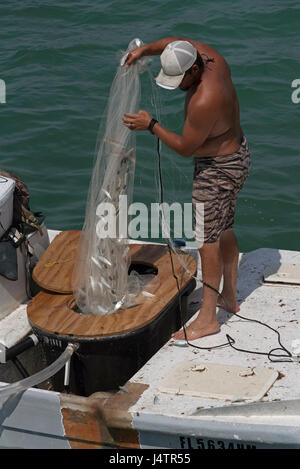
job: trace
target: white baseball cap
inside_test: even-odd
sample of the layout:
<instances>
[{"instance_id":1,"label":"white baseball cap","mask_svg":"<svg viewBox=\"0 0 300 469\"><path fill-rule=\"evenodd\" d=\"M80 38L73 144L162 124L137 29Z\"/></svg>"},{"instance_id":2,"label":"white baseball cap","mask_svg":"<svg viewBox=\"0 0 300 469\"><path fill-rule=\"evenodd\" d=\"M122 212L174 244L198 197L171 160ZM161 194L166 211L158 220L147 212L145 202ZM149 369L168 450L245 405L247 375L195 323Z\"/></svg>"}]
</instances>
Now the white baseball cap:
<instances>
[{"instance_id":1,"label":"white baseball cap","mask_svg":"<svg viewBox=\"0 0 300 469\"><path fill-rule=\"evenodd\" d=\"M175 41L168 44L162 53L160 57L162 67L160 72L156 79L156 83L160 86L167 89L176 89L180 84L186 71L195 63L197 56L197 50L189 41Z\"/></svg>"}]
</instances>

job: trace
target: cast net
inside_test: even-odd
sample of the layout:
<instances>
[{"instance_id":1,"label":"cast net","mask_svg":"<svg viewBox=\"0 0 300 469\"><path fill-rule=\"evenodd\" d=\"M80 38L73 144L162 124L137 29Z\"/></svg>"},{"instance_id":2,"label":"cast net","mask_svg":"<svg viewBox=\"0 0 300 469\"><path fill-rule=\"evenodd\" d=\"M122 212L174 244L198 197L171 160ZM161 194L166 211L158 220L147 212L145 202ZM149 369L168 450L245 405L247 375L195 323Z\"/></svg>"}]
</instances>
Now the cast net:
<instances>
[{"instance_id":1,"label":"cast net","mask_svg":"<svg viewBox=\"0 0 300 469\"><path fill-rule=\"evenodd\" d=\"M136 157L136 134L123 125L122 117L126 113L136 113L140 109L141 89L140 73L146 71L149 78L146 85L146 94L148 101L145 107L160 121L161 108L159 91L147 63L148 59L143 58L129 67L123 67L124 60L119 65L111 88L106 111L100 127L96 148L95 161L89 190L84 223L73 273L73 291L79 312L94 315L106 315L138 304L142 301L160 301L157 290L159 280L150 274L142 275L130 267L130 238L167 243L170 248L170 255L174 255L172 262L182 265L177 280L179 289L185 276L192 277L194 272L190 272L185 253L177 247L173 237L185 237L173 227L186 222L181 209L173 215L174 201L180 200L182 206L184 193L188 203L190 195L187 185L193 179L186 174L186 161L176 163L172 154L165 152L162 160L155 158L159 153L157 144L150 134L143 137L150 140L143 152L143 158L139 158L143 167L143 176L140 181L136 181L136 195L143 192L145 181L153 187L150 198L146 203L148 210L143 219L142 213L134 219L128 207L132 206ZM143 224L146 217L151 227L146 234L129 228ZM143 44L139 39L135 39L129 44L127 52ZM158 233L152 233L152 228L155 224Z\"/></svg>"},{"instance_id":2,"label":"cast net","mask_svg":"<svg viewBox=\"0 0 300 469\"><path fill-rule=\"evenodd\" d=\"M139 111L140 93L140 74L146 66L146 59L142 59L135 64L129 67L119 65L110 92L107 109L99 133L96 149L96 156L87 201L85 219L81 235L77 257L73 273L73 290L77 306L82 313L97 315L111 314L121 308L129 307L141 288L141 283L134 271L129 275L130 256L127 233L127 221L126 217L127 209L132 200L136 155L135 133L124 126L122 119L124 113L135 113ZM128 45L128 51L137 47L143 43L139 39L135 39Z\"/></svg>"}]
</instances>

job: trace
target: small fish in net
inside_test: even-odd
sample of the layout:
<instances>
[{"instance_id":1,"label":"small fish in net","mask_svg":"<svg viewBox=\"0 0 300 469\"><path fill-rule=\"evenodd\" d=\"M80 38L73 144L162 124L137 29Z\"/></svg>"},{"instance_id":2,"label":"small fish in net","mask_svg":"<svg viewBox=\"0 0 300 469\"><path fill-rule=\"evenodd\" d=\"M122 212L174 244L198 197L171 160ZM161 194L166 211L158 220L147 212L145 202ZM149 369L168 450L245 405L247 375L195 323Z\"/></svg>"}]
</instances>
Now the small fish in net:
<instances>
[{"instance_id":1,"label":"small fish in net","mask_svg":"<svg viewBox=\"0 0 300 469\"><path fill-rule=\"evenodd\" d=\"M128 275L130 256L128 245L127 227L123 220L124 206L120 208L120 201L128 207L132 200L136 154L135 132L132 132L123 125L122 118L125 112L135 113L138 109L140 100L140 74L144 69L148 59L142 59L134 65L127 68L119 65L111 88L103 131L100 126L98 141L100 144L96 151L96 157L91 180L86 208L86 213L73 274L73 289L78 309L82 313L96 315L103 315L112 313L123 307L130 306L132 299L139 291L139 284L136 274ZM143 44L139 39L135 39L129 44L127 52ZM126 54L122 59L124 65L126 58Z\"/></svg>"}]
</instances>

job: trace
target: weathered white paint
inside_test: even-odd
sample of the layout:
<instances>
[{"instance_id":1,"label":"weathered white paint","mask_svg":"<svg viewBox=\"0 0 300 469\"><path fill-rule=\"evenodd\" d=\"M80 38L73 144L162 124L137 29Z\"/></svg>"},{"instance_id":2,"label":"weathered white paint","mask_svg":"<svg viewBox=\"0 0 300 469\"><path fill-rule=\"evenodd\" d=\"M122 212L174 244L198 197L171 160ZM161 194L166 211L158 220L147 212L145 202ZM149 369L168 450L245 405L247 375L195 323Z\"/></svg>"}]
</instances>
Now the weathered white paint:
<instances>
[{"instance_id":1,"label":"weathered white paint","mask_svg":"<svg viewBox=\"0 0 300 469\"><path fill-rule=\"evenodd\" d=\"M208 351L189 348L175 347L172 339L133 377L131 381L150 385L131 410L134 428L138 430L142 448L183 448L217 445L249 444L258 447L300 447L300 364L296 361L292 363L272 363L264 356L240 353L228 347ZM267 265L278 266L283 263L300 265L300 252L281 251L270 249L260 249L253 252L241 255L238 285L238 298L242 301L240 315L266 322L281 332L283 344L290 350L293 341L300 338L298 319L300 308L300 287L289 287L267 286L263 284L263 273ZM164 394L158 391L159 385L175 364L189 359L196 363L221 363L248 367L273 368L279 372L281 379L276 381L260 403L234 403L220 399L205 399L196 397ZM31 389L18 396L9 399L3 403L0 413L0 447L55 448L70 447L65 437L58 393ZM221 310L217 314L221 325L221 333L193 342L201 347L209 347L225 343L227 332L235 339L237 347L260 351L267 351L278 346L276 334L263 326L244 321ZM202 292L200 284L190 298L190 306L196 314L199 308ZM51 240L59 232L49 230ZM189 248L190 252L198 257L197 251Z\"/></svg>"},{"instance_id":2,"label":"weathered white paint","mask_svg":"<svg viewBox=\"0 0 300 469\"><path fill-rule=\"evenodd\" d=\"M266 448L300 448L300 421L299 417L292 422L280 424L273 421L272 416L264 419L264 423L242 417L240 421L233 418L225 418L221 419L211 416L199 417L175 417L167 415L140 413L134 415L134 422L133 426L139 433L139 441L142 449L151 448L165 448L188 449L190 440L192 448L197 449L197 444L201 439L210 440L217 442L223 442L225 446L232 442L238 442L245 445L252 445L259 449Z\"/></svg>"},{"instance_id":3,"label":"weathered white paint","mask_svg":"<svg viewBox=\"0 0 300 469\"><path fill-rule=\"evenodd\" d=\"M133 416L133 427L139 431L141 447L168 448L180 448L179 436L193 436L230 441L236 439L263 445L271 445L300 446L300 418L299 413L300 391L300 361L272 363L266 356L239 352L227 346L218 349L200 350L189 347L176 347L171 339L130 381L150 385L139 400L130 410ZM267 265L278 266L285 264L300 264L300 252L271 249L260 249L240 256L238 287L238 298L241 303L239 312L243 316L259 320L268 324L280 332L283 345L291 351L293 341L300 338L299 316L300 306L300 287L266 286L263 282L263 274ZM234 403L230 400L214 399L160 393L159 386L162 381L177 364L188 360L197 363L215 363L233 365L244 367L271 368L279 372L279 377L261 401L267 407L263 410L257 403L248 404L247 411L245 405L247 401ZM192 343L201 347L213 347L227 342L226 333L234 338L236 347L253 351L267 352L279 346L276 333L259 324L243 320L220 309L217 316L221 326L221 333L196 340ZM190 298L190 306L196 314L200 308L202 289L200 284ZM240 409L240 414L223 416L224 409L236 409ZM288 401L292 402L288 412L284 412ZM215 415L218 409L222 409L221 415Z\"/></svg>"},{"instance_id":4,"label":"weathered white paint","mask_svg":"<svg viewBox=\"0 0 300 469\"><path fill-rule=\"evenodd\" d=\"M32 388L18 395L9 398L1 399L0 393L0 447L11 448L40 449L70 449L70 445L65 436L60 405L59 393ZM0 383L1 387L5 383Z\"/></svg>"}]
</instances>

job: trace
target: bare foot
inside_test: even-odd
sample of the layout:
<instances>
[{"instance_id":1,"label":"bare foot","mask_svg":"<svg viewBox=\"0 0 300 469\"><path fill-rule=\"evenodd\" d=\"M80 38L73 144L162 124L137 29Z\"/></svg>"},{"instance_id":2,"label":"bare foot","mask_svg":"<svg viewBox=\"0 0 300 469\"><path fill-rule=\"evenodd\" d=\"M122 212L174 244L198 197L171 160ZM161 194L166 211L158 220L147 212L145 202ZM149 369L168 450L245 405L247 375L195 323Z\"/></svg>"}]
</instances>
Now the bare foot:
<instances>
[{"instance_id":1,"label":"bare foot","mask_svg":"<svg viewBox=\"0 0 300 469\"><path fill-rule=\"evenodd\" d=\"M225 301L224 301L223 297L219 296L217 302L217 307L219 307L223 309L228 312L232 313L236 313L241 310L240 309L238 304L235 299L231 300L228 300L224 295ZM226 300L226 304L225 302Z\"/></svg>"},{"instance_id":2,"label":"bare foot","mask_svg":"<svg viewBox=\"0 0 300 469\"><path fill-rule=\"evenodd\" d=\"M205 336L218 333L220 329L218 321L215 320L209 323L204 322L203 319L198 316L186 329L187 340L192 341ZM185 340L185 335L183 329L182 329L171 336L175 340Z\"/></svg>"}]
</instances>

